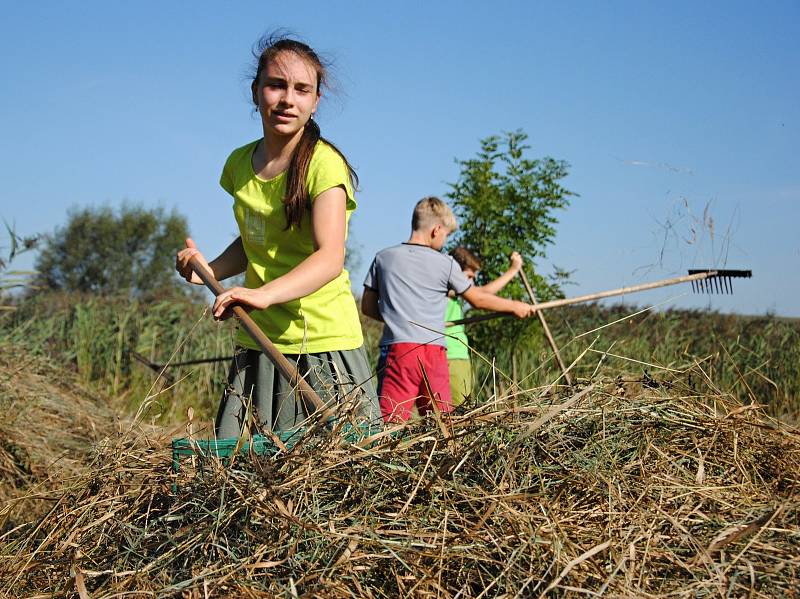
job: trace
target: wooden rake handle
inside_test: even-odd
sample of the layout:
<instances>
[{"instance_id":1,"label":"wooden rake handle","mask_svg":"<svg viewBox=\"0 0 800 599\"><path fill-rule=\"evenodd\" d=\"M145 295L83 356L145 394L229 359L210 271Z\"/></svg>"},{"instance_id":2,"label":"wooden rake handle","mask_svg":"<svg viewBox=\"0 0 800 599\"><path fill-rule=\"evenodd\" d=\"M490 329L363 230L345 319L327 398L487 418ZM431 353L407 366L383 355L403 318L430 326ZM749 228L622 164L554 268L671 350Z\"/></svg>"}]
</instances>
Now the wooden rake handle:
<instances>
[{"instance_id":1,"label":"wooden rake handle","mask_svg":"<svg viewBox=\"0 0 800 599\"><path fill-rule=\"evenodd\" d=\"M719 271L711 270L689 275L661 280L653 282L574 297L548 301L536 304L536 310L542 310L592 301L610 297L619 296L651 289L688 282L703 280L717 275ZM509 317L514 315L507 313L491 312L473 317L469 317L454 321L445 323L445 326L452 326L460 324L470 324L503 317Z\"/></svg>"},{"instance_id":2,"label":"wooden rake handle","mask_svg":"<svg viewBox=\"0 0 800 599\"><path fill-rule=\"evenodd\" d=\"M291 384L296 386L304 402L313 406L314 410L320 412L326 420L334 417L333 412L327 407L319 396L283 354L279 351L258 326L242 306L234 305L232 311L248 334L253 338L263 352L280 372ZM194 271L203 281L216 297L226 290L214 276L195 256L188 261Z\"/></svg>"},{"instance_id":3,"label":"wooden rake handle","mask_svg":"<svg viewBox=\"0 0 800 599\"><path fill-rule=\"evenodd\" d=\"M537 314L544 333L557 361L565 379L568 385L572 385L573 382L568 370L562 359L559 349L552 335L542 310L537 310ZM538 305L537 299L525 273L524 268L520 268L518 274L528 294L530 300L533 305Z\"/></svg>"}]
</instances>

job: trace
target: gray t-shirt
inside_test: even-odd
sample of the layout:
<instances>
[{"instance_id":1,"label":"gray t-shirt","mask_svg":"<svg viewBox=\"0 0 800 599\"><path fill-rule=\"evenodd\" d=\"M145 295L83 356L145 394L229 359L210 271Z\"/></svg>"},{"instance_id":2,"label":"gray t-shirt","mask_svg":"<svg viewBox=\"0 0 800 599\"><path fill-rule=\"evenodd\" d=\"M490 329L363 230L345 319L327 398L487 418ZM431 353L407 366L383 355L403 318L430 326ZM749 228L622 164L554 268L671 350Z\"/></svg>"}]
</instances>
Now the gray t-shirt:
<instances>
[{"instance_id":1,"label":"gray t-shirt","mask_svg":"<svg viewBox=\"0 0 800 599\"><path fill-rule=\"evenodd\" d=\"M447 293L451 289L460 296L472 285L453 258L424 245L404 243L378 251L370 267L363 285L377 292L379 312L385 324L380 344L409 343L432 344L446 346L446 338L442 334L447 301ZM411 320L422 325L411 324Z\"/></svg>"}]
</instances>

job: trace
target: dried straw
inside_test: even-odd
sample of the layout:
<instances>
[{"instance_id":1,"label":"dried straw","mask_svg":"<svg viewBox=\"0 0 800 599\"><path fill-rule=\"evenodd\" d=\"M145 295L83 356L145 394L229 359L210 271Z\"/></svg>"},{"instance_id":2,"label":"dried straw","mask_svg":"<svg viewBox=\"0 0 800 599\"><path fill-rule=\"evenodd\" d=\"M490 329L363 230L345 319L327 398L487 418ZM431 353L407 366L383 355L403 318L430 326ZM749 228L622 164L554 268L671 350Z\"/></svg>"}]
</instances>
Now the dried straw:
<instances>
[{"instance_id":1,"label":"dried straw","mask_svg":"<svg viewBox=\"0 0 800 599\"><path fill-rule=\"evenodd\" d=\"M19 352L18 348L0 343L0 506L0 526L5 530L21 519L30 519L48 508L44 499L63 486L63 481L84 472L91 461L95 443L115 433L118 418L106 402L79 386L67 370L41 357Z\"/></svg>"},{"instance_id":2,"label":"dried straw","mask_svg":"<svg viewBox=\"0 0 800 599\"><path fill-rule=\"evenodd\" d=\"M1 537L0 588L11 595L106 597L125 596L239 597L304 596L390 597L403 596L480 597L608 596L619 597L792 596L800 580L800 440L795 429L767 418L757 405L742 405L710 385L698 367L684 374L666 373L664 379L598 380L581 390L555 395L529 388L437 422L424 420L369 444L342 444L337 436L320 431L273 456L245 456L226 466L213 456L184 461L179 474L172 473L166 440L151 440L141 432L109 438L97 447L94 462L80 475L69 480L47 514Z\"/></svg>"}]
</instances>

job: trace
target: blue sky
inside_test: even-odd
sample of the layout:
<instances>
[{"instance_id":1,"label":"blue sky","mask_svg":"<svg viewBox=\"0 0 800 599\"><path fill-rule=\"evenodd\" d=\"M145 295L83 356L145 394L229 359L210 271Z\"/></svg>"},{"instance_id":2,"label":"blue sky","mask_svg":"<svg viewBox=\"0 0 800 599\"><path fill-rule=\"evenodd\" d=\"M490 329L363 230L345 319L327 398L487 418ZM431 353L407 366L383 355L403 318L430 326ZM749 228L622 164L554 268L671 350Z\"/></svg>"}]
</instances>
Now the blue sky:
<instances>
[{"instance_id":1,"label":"blue sky","mask_svg":"<svg viewBox=\"0 0 800 599\"><path fill-rule=\"evenodd\" d=\"M555 265L574 272L569 296L673 276L693 267L751 268L755 279L738 282L734 296L691 296L688 287L672 287L629 297L630 302L800 316L800 157L800 5L796 2L606 2L602 3L474 2L138 2L5 2L0 23L0 56L4 93L0 95L1 216L23 234L47 232L64 223L69 206L119 204L124 200L176 209L188 217L194 238L209 257L224 248L236 233L228 196L217 186L220 169L230 150L260 136L260 124L250 113L247 79L251 44L265 31L287 26L335 61L340 92L324 100L318 119L324 134L342 148L358 170L363 185L352 229L363 261L352 277L357 287L375 250L407 238L412 205L423 195L444 195L459 174L455 159L472 158L482 137L520 128L530 134L531 156L551 156L571 163L566 186L580 195L560 217L556 242L536 268L546 275Z\"/></svg>"}]
</instances>

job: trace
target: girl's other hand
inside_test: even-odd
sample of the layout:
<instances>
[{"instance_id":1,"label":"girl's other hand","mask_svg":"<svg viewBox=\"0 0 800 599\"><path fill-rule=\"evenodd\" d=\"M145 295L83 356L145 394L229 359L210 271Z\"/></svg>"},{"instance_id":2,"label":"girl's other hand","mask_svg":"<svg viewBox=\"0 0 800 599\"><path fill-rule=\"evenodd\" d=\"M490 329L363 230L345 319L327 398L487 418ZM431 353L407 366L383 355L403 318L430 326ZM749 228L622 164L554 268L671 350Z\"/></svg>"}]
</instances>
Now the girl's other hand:
<instances>
[{"instance_id":1,"label":"girl's other hand","mask_svg":"<svg viewBox=\"0 0 800 599\"><path fill-rule=\"evenodd\" d=\"M522 256L518 252L514 251L510 257L510 262L511 268L517 271L521 269L523 262Z\"/></svg>"},{"instance_id":2,"label":"girl's other hand","mask_svg":"<svg viewBox=\"0 0 800 599\"><path fill-rule=\"evenodd\" d=\"M254 309L264 309L271 305L268 294L262 289L253 289L241 287L232 287L217 296L212 310L214 318L218 320L225 320L229 318L233 315L233 307L237 305L241 306L248 312Z\"/></svg>"},{"instance_id":3,"label":"girl's other hand","mask_svg":"<svg viewBox=\"0 0 800 599\"><path fill-rule=\"evenodd\" d=\"M186 238L186 248L179 251L176 257L176 270L186 281L193 284L202 285L203 281L195 272L189 262L192 257L196 257L202 265L206 267L210 272L211 270L207 262L196 246L191 238Z\"/></svg>"}]
</instances>

